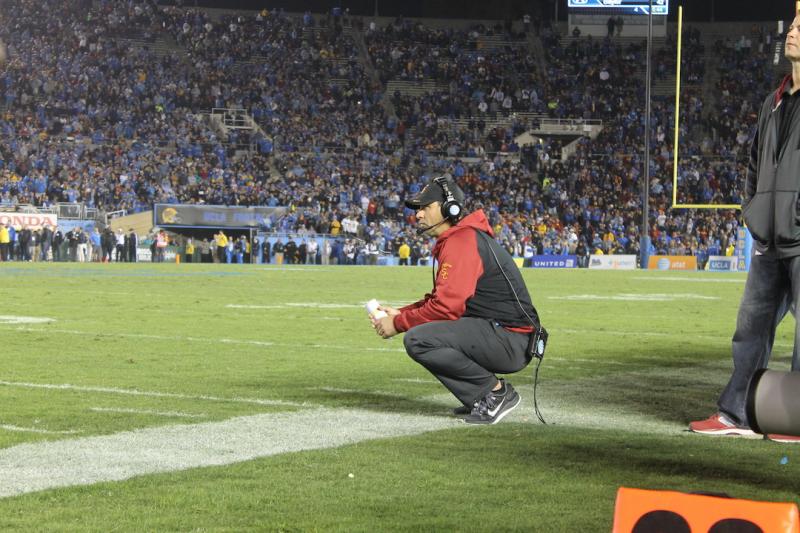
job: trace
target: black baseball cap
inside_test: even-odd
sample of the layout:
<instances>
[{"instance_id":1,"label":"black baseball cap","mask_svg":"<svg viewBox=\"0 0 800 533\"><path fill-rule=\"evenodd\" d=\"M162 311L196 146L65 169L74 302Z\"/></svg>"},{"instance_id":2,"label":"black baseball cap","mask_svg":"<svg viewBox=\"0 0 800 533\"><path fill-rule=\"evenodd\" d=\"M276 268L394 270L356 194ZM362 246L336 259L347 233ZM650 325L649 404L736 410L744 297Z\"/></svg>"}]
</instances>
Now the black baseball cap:
<instances>
[{"instance_id":1,"label":"black baseball cap","mask_svg":"<svg viewBox=\"0 0 800 533\"><path fill-rule=\"evenodd\" d=\"M422 191L412 198L405 200L405 204L408 208L417 210L434 202L439 202L444 203L446 199L446 194L443 187L433 179L424 187ZM441 177L445 182L448 189L457 203L463 204L465 196L463 192L450 176Z\"/></svg>"}]
</instances>

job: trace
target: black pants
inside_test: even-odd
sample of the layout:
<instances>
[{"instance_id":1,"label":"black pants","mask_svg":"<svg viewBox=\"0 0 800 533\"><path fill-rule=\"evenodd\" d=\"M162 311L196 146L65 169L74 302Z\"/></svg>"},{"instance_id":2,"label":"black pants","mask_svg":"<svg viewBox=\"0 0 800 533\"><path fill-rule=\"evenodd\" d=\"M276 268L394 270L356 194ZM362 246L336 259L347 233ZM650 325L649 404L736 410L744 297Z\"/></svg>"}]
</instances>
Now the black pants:
<instances>
[{"instance_id":1,"label":"black pants","mask_svg":"<svg viewBox=\"0 0 800 533\"><path fill-rule=\"evenodd\" d=\"M746 415L746 397L749 382L757 370L767 367L773 346L776 329L790 308L792 301L800 302L800 256L779 260L774 251L770 250L762 254L754 254L738 312L736 330L733 337L732 348L734 371L718 402L719 410L738 424L749 425ZM800 358L797 353L800 342L800 323L796 319L792 367L792 371L800 371Z\"/></svg>"},{"instance_id":2,"label":"black pants","mask_svg":"<svg viewBox=\"0 0 800 533\"><path fill-rule=\"evenodd\" d=\"M507 331L493 320L476 318L462 318L454 321L431 322L414 327L405 333L404 342L407 353L430 372L466 406L470 406L491 391L497 383L496 373L513 373L525 368L530 361L526 354L530 335Z\"/></svg>"}]
</instances>

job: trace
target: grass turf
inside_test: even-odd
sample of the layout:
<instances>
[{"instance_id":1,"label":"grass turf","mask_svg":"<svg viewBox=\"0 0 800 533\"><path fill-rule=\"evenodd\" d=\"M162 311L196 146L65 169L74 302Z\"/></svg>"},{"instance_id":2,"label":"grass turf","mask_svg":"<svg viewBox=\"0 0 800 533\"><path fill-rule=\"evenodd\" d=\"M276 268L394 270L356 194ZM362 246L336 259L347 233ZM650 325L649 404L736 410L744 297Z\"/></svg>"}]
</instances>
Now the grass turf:
<instances>
[{"instance_id":1,"label":"grass turf","mask_svg":"<svg viewBox=\"0 0 800 533\"><path fill-rule=\"evenodd\" d=\"M54 489L0 500L0 528L31 530L422 530L610 530L615 492L620 485L664 489L726 492L734 497L797 502L800 448L768 442L694 436L683 432L688 420L709 415L730 371L729 346L744 275L736 274L525 270L525 279L551 337L541 376L539 403L550 426L539 426L531 412L531 369L510 377L527 402L498 427L448 429L420 435L362 442L337 448L277 455L237 464L136 477L126 481ZM400 337L385 342L373 334L361 304L372 297L389 304L411 301L431 288L428 268L326 267L294 269L264 266L0 264L0 285L5 315L54 318L47 324L0 323L3 349L0 353L0 424L17 429L0 429L0 450L19 444L115 433L141 428L214 421L253 414L296 411L315 406L442 417L452 401L438 383L405 356ZM772 367L787 368L791 350L791 323L780 327ZM276 405L260 400L279 400L292 405Z\"/></svg>"}]
</instances>

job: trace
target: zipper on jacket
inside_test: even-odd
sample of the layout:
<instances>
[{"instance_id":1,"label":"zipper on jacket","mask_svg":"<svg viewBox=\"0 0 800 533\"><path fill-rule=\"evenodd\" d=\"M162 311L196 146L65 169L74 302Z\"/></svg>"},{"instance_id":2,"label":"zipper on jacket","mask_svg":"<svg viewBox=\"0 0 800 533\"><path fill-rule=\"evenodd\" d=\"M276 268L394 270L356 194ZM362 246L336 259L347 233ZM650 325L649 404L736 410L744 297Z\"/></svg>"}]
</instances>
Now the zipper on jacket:
<instances>
[{"instance_id":1,"label":"zipper on jacket","mask_svg":"<svg viewBox=\"0 0 800 533\"><path fill-rule=\"evenodd\" d=\"M773 183L771 188L770 219L772 244L774 246L776 238L775 216L777 170L779 165L777 147L779 133L778 129L776 112L782 103L780 100L772 110L770 117L772 124L774 138L772 144Z\"/></svg>"}]
</instances>

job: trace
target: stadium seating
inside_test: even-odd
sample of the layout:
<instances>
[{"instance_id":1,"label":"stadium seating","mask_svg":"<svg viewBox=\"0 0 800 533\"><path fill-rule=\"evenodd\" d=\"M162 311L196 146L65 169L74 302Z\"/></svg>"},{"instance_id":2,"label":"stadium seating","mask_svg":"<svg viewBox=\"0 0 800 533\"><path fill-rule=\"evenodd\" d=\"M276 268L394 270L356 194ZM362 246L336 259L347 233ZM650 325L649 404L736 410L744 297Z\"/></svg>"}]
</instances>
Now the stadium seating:
<instances>
[{"instance_id":1,"label":"stadium seating","mask_svg":"<svg viewBox=\"0 0 800 533\"><path fill-rule=\"evenodd\" d=\"M440 21L344 19L327 14L288 14L281 10L252 13L229 13L156 6L145 2L14 0L0 29L0 39L9 44L10 58L0 69L0 204L49 206L61 202L80 202L103 211L149 211L155 203L197 203L231 205L287 205L293 208L272 226L287 232L320 231L349 215L358 221L360 238L378 238L388 252L399 237L423 244L409 229L414 220L398 201L435 175L450 172L466 190L471 207L484 207L499 239L514 253L531 243L540 254L638 253L640 235L644 40L633 38L570 37L564 27L545 27L539 37L491 23L461 25ZM702 32L689 26L684 33L683 64L686 82L682 97L678 202L684 204L738 204L755 110L778 73L767 58L774 36L757 26L744 35ZM653 73L658 87L652 109L651 230L653 252L697 255L700 260L726 249L736 234L739 218L731 211L672 209L673 97L666 88L673 82L675 31L655 48ZM556 120L577 131L573 136L541 135L538 143L519 146L519 134L541 130L542 121ZM595 138L582 137L580 129L591 122L603 128ZM224 122L225 110L237 110L236 127Z\"/></svg>"}]
</instances>

